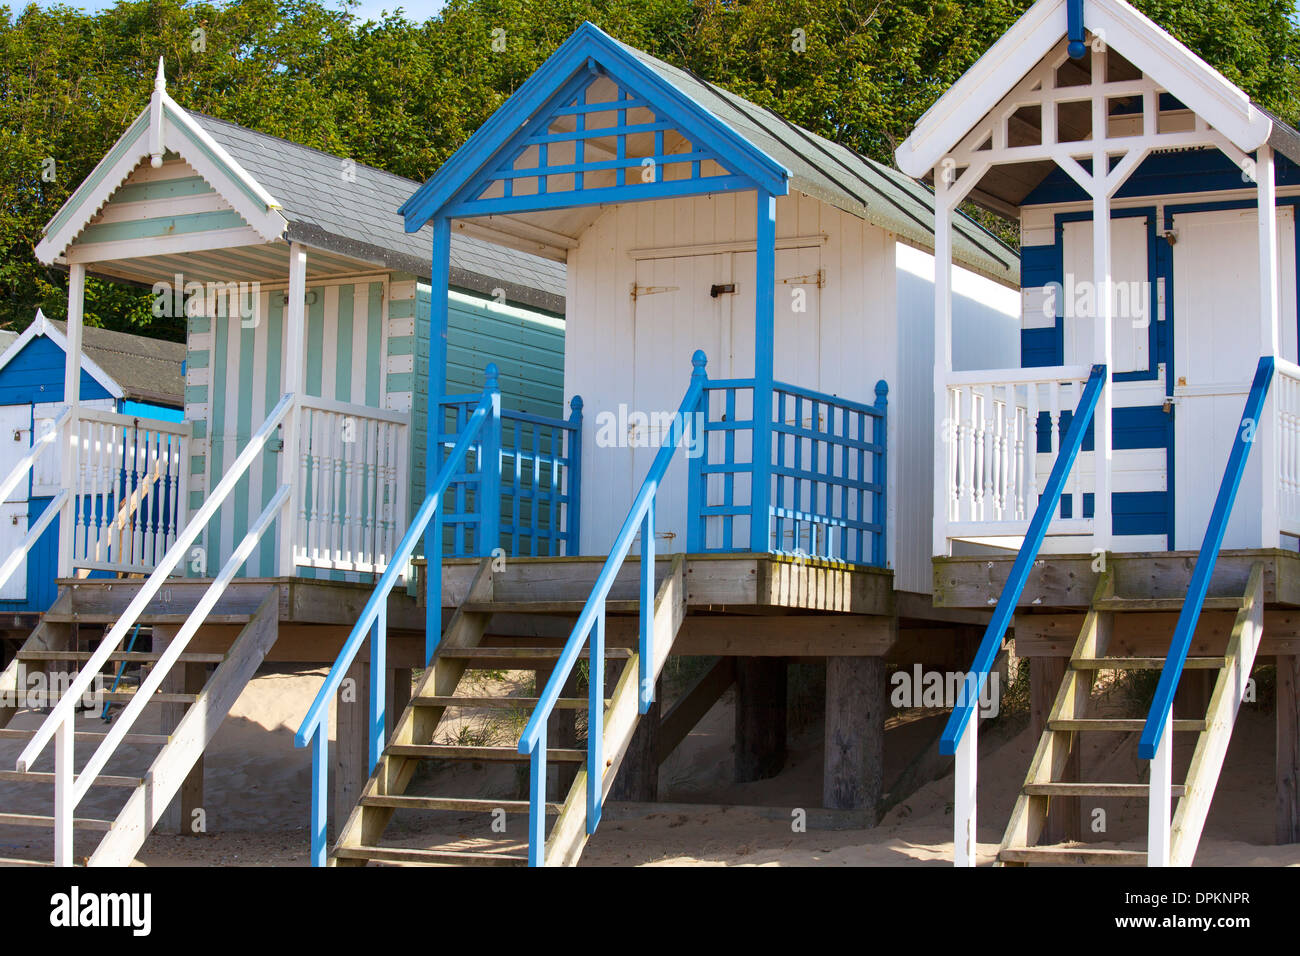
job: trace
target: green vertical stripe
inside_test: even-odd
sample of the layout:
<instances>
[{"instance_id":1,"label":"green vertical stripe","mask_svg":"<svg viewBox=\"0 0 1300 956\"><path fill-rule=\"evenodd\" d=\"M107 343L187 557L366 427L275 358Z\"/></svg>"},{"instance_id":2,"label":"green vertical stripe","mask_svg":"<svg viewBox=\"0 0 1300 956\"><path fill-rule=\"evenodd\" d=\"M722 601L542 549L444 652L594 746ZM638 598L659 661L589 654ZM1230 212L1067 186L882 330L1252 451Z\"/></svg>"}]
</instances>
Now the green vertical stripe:
<instances>
[{"instance_id":1,"label":"green vertical stripe","mask_svg":"<svg viewBox=\"0 0 1300 956\"><path fill-rule=\"evenodd\" d=\"M322 391L324 334L324 289L309 290L308 300L307 318L306 393L314 397L323 397Z\"/></svg>"},{"instance_id":2,"label":"green vertical stripe","mask_svg":"<svg viewBox=\"0 0 1300 956\"><path fill-rule=\"evenodd\" d=\"M353 358L352 351L353 333L354 287L350 284L338 286L338 313L336 327L335 398L340 401L352 403L352 378Z\"/></svg>"},{"instance_id":3,"label":"green vertical stripe","mask_svg":"<svg viewBox=\"0 0 1300 956\"><path fill-rule=\"evenodd\" d=\"M382 353L383 284L379 282L370 283L367 316L368 324L367 333L366 390L365 403L372 407L382 407L381 392L385 357Z\"/></svg>"},{"instance_id":4,"label":"green vertical stripe","mask_svg":"<svg viewBox=\"0 0 1300 956\"><path fill-rule=\"evenodd\" d=\"M237 336L239 348L239 367L237 371L238 391L236 408L238 441L237 447L241 452L253 434L252 410L256 359L256 327L246 326L237 312L227 320L233 336ZM249 513L250 501L250 474L246 472L238 482L233 493L233 528L232 547L246 536L252 517Z\"/></svg>"},{"instance_id":5,"label":"green vertical stripe","mask_svg":"<svg viewBox=\"0 0 1300 956\"><path fill-rule=\"evenodd\" d=\"M207 489L209 496L224 471L226 424L225 404L228 367L228 345L229 321L219 313L213 320L214 327L210 387L210 417L211 421L210 440L210 458ZM219 566L221 543L220 511L217 516L210 522L206 533L208 574L214 573L214 569Z\"/></svg>"},{"instance_id":6,"label":"green vertical stripe","mask_svg":"<svg viewBox=\"0 0 1300 956\"><path fill-rule=\"evenodd\" d=\"M264 394L266 413L270 413L282 395L282 347L284 303L281 294L273 293L268 296L268 309L264 320L267 324L266 351L265 359L266 377ZM290 468L296 457L286 449L277 454L269 451L263 453L263 507L278 486L280 459ZM266 535L260 544L260 562L262 575L269 575L274 572L276 557L276 535L289 533L296 521L296 515L291 515L287 524L283 518L275 524L275 533Z\"/></svg>"}]
</instances>

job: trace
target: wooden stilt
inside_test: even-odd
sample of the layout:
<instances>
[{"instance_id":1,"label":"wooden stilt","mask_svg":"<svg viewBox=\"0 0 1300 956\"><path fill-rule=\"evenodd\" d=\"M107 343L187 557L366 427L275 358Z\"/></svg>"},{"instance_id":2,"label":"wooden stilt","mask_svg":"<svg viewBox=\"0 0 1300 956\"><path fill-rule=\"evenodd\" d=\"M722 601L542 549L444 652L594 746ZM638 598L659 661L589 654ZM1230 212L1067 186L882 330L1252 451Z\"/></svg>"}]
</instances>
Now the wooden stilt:
<instances>
[{"instance_id":1,"label":"wooden stilt","mask_svg":"<svg viewBox=\"0 0 1300 956\"><path fill-rule=\"evenodd\" d=\"M1300 655L1278 655L1277 660L1277 713L1276 768L1277 842L1281 844L1300 843Z\"/></svg>"},{"instance_id":2,"label":"wooden stilt","mask_svg":"<svg viewBox=\"0 0 1300 956\"><path fill-rule=\"evenodd\" d=\"M610 799L627 801L652 802L658 799L658 740L661 721L662 683L661 679L656 686L655 699L646 714L641 716L619 769L610 793Z\"/></svg>"},{"instance_id":3,"label":"wooden stilt","mask_svg":"<svg viewBox=\"0 0 1300 956\"><path fill-rule=\"evenodd\" d=\"M829 657L827 661L823 797L824 808L866 810L868 822L873 825L878 815L883 789L884 724L887 706L885 662L882 657Z\"/></svg>"},{"instance_id":4,"label":"wooden stilt","mask_svg":"<svg viewBox=\"0 0 1300 956\"><path fill-rule=\"evenodd\" d=\"M1067 660L1062 657L1030 657L1031 735L1035 738L1041 737L1053 704L1065 675ZM1057 796L1050 798L1049 811L1041 842L1051 844L1079 840L1081 835L1081 818L1082 808L1078 797ZM1077 782L1081 780L1081 750L1076 739L1072 744L1059 778L1060 782Z\"/></svg>"},{"instance_id":5,"label":"wooden stilt","mask_svg":"<svg viewBox=\"0 0 1300 956\"><path fill-rule=\"evenodd\" d=\"M410 701L412 688L412 668L391 668L387 685L387 698L386 718L387 734L390 738L399 717Z\"/></svg>"},{"instance_id":6,"label":"wooden stilt","mask_svg":"<svg viewBox=\"0 0 1300 956\"><path fill-rule=\"evenodd\" d=\"M737 660L737 695L735 729L735 781L740 783L773 777L783 769L786 754L787 704L787 659L779 657L750 657Z\"/></svg>"},{"instance_id":7,"label":"wooden stilt","mask_svg":"<svg viewBox=\"0 0 1300 956\"><path fill-rule=\"evenodd\" d=\"M368 756L368 707L369 683L368 664L358 659L352 665L336 699L336 733L333 782L334 833L344 826L369 777Z\"/></svg>"}]
</instances>

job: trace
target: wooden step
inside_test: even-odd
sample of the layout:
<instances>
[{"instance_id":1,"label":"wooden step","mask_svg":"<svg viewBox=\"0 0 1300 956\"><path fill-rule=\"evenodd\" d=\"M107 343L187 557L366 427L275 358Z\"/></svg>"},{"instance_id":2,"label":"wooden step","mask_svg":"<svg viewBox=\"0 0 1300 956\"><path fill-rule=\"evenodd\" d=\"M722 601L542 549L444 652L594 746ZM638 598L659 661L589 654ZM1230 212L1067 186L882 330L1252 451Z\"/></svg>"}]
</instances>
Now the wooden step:
<instances>
[{"instance_id":1,"label":"wooden step","mask_svg":"<svg viewBox=\"0 0 1300 956\"><path fill-rule=\"evenodd\" d=\"M1150 790L1148 784L1134 783L1051 782L1025 785L1022 792L1032 796L1066 797L1081 796L1111 797L1118 798L1145 798L1149 796ZM1175 785L1170 788L1172 797L1184 797L1186 788L1182 785Z\"/></svg>"},{"instance_id":2,"label":"wooden step","mask_svg":"<svg viewBox=\"0 0 1300 956\"><path fill-rule=\"evenodd\" d=\"M429 744L390 744L385 750L385 755L434 759L452 759L486 761L529 761L529 756L518 752L516 747L468 746ZM570 762L575 763L585 761L586 750L566 748L550 748L547 752L548 761Z\"/></svg>"},{"instance_id":3,"label":"wooden step","mask_svg":"<svg viewBox=\"0 0 1300 956\"><path fill-rule=\"evenodd\" d=\"M410 703L415 706L438 707L506 707L531 710L538 705L539 697L446 696L416 696L411 699ZM587 710L589 702L586 698L562 698L557 699L555 710ZM605 702L607 707L610 701L608 697Z\"/></svg>"},{"instance_id":4,"label":"wooden step","mask_svg":"<svg viewBox=\"0 0 1300 956\"><path fill-rule=\"evenodd\" d=\"M1014 847L1001 850L998 855L999 861L1031 864L1070 865L1146 866L1147 852L1120 849L1059 846L1038 846L1034 847Z\"/></svg>"},{"instance_id":5,"label":"wooden step","mask_svg":"<svg viewBox=\"0 0 1300 956\"><path fill-rule=\"evenodd\" d=\"M50 772L2 770L0 774L0 781L52 784L55 780L55 774ZM145 783L144 778L140 777L109 775L99 775L93 780L92 786L133 788Z\"/></svg>"},{"instance_id":6,"label":"wooden step","mask_svg":"<svg viewBox=\"0 0 1300 956\"><path fill-rule=\"evenodd\" d=\"M168 743L169 739L168 735L132 733L127 733L122 742L135 745L164 745ZM20 730L9 728L0 728L0 740L29 740L34 736L35 730ZM75 737L76 741L101 741L107 736L107 732L75 731Z\"/></svg>"},{"instance_id":7,"label":"wooden step","mask_svg":"<svg viewBox=\"0 0 1300 956\"><path fill-rule=\"evenodd\" d=\"M79 611L71 612L47 612L42 619L52 623L72 623L113 625L124 615L111 613ZM145 626L160 624L183 624L190 618L190 613L170 613L150 614L146 612L138 617L138 623ZM214 613L206 616L203 622L211 624L246 624L252 619L251 614L220 614Z\"/></svg>"},{"instance_id":8,"label":"wooden step","mask_svg":"<svg viewBox=\"0 0 1300 956\"><path fill-rule=\"evenodd\" d=\"M1117 597L1096 602L1093 606L1098 610L1117 612L1178 612L1182 610L1185 602L1184 598L1121 598ZM1209 597L1204 600L1203 610L1222 610L1239 611L1244 604L1244 597Z\"/></svg>"},{"instance_id":9,"label":"wooden step","mask_svg":"<svg viewBox=\"0 0 1300 956\"><path fill-rule=\"evenodd\" d=\"M1069 662L1071 668L1078 670L1162 670L1166 659L1162 657L1104 657L1102 658L1074 659ZM1184 663L1184 670L1200 669L1207 670L1217 670L1225 667L1225 659L1220 657L1188 657Z\"/></svg>"},{"instance_id":10,"label":"wooden step","mask_svg":"<svg viewBox=\"0 0 1300 956\"><path fill-rule=\"evenodd\" d=\"M1085 718L1083 719L1071 719L1049 720L1047 725L1049 730L1063 732L1095 731L1106 732L1143 732L1147 721L1142 718ZM1176 732L1201 732L1205 730L1206 721L1193 719L1174 719L1172 729Z\"/></svg>"},{"instance_id":11,"label":"wooden step","mask_svg":"<svg viewBox=\"0 0 1300 956\"><path fill-rule=\"evenodd\" d=\"M497 800L473 798L456 798L410 795L373 795L361 797L360 803L364 806L385 807L389 808L439 811L484 812L490 813L501 810L507 813L527 813L531 806L528 800ZM546 803L546 813L559 813L563 805L559 803Z\"/></svg>"},{"instance_id":12,"label":"wooden step","mask_svg":"<svg viewBox=\"0 0 1300 956\"><path fill-rule=\"evenodd\" d=\"M6 857L0 857L0 868L19 867L53 867L53 861Z\"/></svg>"},{"instance_id":13,"label":"wooden step","mask_svg":"<svg viewBox=\"0 0 1300 956\"><path fill-rule=\"evenodd\" d=\"M334 852L335 857L383 862L454 866L472 865L489 866L527 866L527 856L514 854L385 847L369 845L338 847Z\"/></svg>"},{"instance_id":14,"label":"wooden step","mask_svg":"<svg viewBox=\"0 0 1300 956\"><path fill-rule=\"evenodd\" d=\"M199 695L195 694L156 692L148 696L148 703L159 703L190 704L197 701ZM135 690L106 691L99 696L101 701L112 703L127 703L139 696Z\"/></svg>"},{"instance_id":15,"label":"wooden step","mask_svg":"<svg viewBox=\"0 0 1300 956\"><path fill-rule=\"evenodd\" d=\"M577 617L586 605L586 599L574 601L508 601L464 602L459 608L466 613L483 614L502 614L506 613L569 616ZM607 614L634 614L640 610L640 600L605 600L605 610Z\"/></svg>"},{"instance_id":16,"label":"wooden step","mask_svg":"<svg viewBox=\"0 0 1300 956\"><path fill-rule=\"evenodd\" d=\"M80 662L89 660L94 652L88 651L46 650L20 650L16 656L18 660L46 662L55 661ZM108 660L114 662L137 663L154 663L162 657L161 652L137 652L118 651L109 655ZM225 659L225 655L217 653L182 653L177 660L182 663L209 664L221 664Z\"/></svg>"},{"instance_id":17,"label":"wooden step","mask_svg":"<svg viewBox=\"0 0 1300 956\"><path fill-rule=\"evenodd\" d=\"M8 825L53 828L55 824L54 817L35 815L11 813L0 813L0 825ZM89 818L74 818L73 823L74 829L107 832L112 826L113 820Z\"/></svg>"}]
</instances>

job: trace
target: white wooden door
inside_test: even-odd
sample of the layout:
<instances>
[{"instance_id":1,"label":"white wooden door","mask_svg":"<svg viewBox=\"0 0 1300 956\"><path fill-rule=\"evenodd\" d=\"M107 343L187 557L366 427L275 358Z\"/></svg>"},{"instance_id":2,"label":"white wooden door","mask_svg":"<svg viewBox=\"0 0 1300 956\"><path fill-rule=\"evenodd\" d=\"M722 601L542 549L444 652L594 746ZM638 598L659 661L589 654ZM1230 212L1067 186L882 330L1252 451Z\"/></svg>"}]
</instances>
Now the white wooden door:
<instances>
[{"instance_id":1,"label":"white wooden door","mask_svg":"<svg viewBox=\"0 0 1300 956\"><path fill-rule=\"evenodd\" d=\"M1175 216L1174 276L1175 478L1175 547L1194 550L1201 544L1261 351L1257 215L1253 209L1193 213ZM1278 209L1281 355L1296 360L1296 291L1294 222L1291 208ZM1224 542L1224 548L1261 547L1260 508L1263 485L1259 455L1251 455Z\"/></svg>"},{"instance_id":2,"label":"white wooden door","mask_svg":"<svg viewBox=\"0 0 1300 956\"><path fill-rule=\"evenodd\" d=\"M1112 280L1114 288L1112 322L1113 372L1145 371L1150 367L1150 308L1147 233L1147 219L1130 217L1112 219ZM1066 222L1062 228L1064 331L1064 361L1065 365L1092 364L1098 360L1095 353L1094 332L1092 221Z\"/></svg>"},{"instance_id":3,"label":"white wooden door","mask_svg":"<svg viewBox=\"0 0 1300 956\"><path fill-rule=\"evenodd\" d=\"M637 267L635 318L634 400L629 412L660 418L628 428L633 464L629 503L641 484L660 445L668 414L676 411L690 379L692 352L703 348L708 358L707 370L710 380L752 377L754 369L755 256L751 251L642 260ZM779 250L776 255L774 378L815 390L821 387L820 249ZM659 493L657 516L658 549L663 553L686 550L686 456L679 452ZM749 538L748 523L742 518L733 523L732 545L744 547ZM744 505L751 499L744 476L737 476L733 501ZM750 454L745 435L737 438L736 461L749 461ZM749 394L738 395L737 418L750 418ZM710 495L720 493L721 479L710 484ZM636 429L645 428L648 442ZM711 536L712 547L720 542Z\"/></svg>"},{"instance_id":4,"label":"white wooden door","mask_svg":"<svg viewBox=\"0 0 1300 956\"><path fill-rule=\"evenodd\" d=\"M30 448L31 410L30 405L0 406L0 446L5 450L0 456L0 468L6 473ZM0 555L6 556L20 549L28 530L29 482L23 479L0 505ZM26 600L27 567L25 557L8 579L0 587L0 600Z\"/></svg>"}]
</instances>

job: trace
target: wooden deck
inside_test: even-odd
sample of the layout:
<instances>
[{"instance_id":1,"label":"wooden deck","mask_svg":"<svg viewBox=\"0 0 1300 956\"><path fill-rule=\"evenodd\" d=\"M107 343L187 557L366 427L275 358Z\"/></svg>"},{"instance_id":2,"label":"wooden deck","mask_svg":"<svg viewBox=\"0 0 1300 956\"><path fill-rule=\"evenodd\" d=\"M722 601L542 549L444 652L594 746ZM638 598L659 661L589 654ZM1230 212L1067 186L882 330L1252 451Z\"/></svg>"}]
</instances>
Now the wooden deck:
<instances>
[{"instance_id":1,"label":"wooden deck","mask_svg":"<svg viewBox=\"0 0 1300 956\"><path fill-rule=\"evenodd\" d=\"M1215 599L1241 595L1253 564L1264 563L1265 618L1260 656L1300 654L1300 554L1276 549L1224 551L1217 562L1206 607L1201 616L1191 651L1193 655L1224 653L1235 612L1214 607ZM1099 579L1099 557L1089 554L1044 556L1036 562L1023 593L1014 622L1017 653L1025 657L1069 656ZM1182 599L1186 594L1197 555L1194 551L1178 552L1111 553L1104 557L1114 576L1116 597L1149 601L1149 611L1118 615L1112 645L1120 653L1138 656L1162 655L1167 650ZM1015 556L1011 553L934 559L934 604L940 608L991 608L1003 589Z\"/></svg>"}]
</instances>

